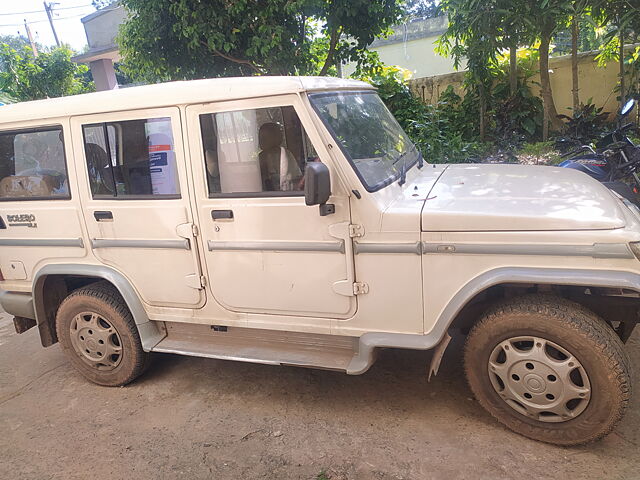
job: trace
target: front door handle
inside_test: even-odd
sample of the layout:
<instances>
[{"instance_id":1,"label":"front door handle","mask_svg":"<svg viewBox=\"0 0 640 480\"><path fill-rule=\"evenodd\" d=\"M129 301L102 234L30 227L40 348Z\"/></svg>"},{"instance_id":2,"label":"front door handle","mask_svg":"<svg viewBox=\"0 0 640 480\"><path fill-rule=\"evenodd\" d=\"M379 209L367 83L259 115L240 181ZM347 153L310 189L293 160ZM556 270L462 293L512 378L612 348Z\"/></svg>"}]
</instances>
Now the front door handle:
<instances>
[{"instance_id":1,"label":"front door handle","mask_svg":"<svg viewBox=\"0 0 640 480\"><path fill-rule=\"evenodd\" d=\"M231 210L213 210L212 209L211 214L213 220L217 220L224 219L231 220L234 218L233 211Z\"/></svg>"},{"instance_id":2,"label":"front door handle","mask_svg":"<svg viewBox=\"0 0 640 480\"><path fill-rule=\"evenodd\" d=\"M98 221L104 221L113 220L113 215L111 211L95 211L94 214L94 218Z\"/></svg>"}]
</instances>

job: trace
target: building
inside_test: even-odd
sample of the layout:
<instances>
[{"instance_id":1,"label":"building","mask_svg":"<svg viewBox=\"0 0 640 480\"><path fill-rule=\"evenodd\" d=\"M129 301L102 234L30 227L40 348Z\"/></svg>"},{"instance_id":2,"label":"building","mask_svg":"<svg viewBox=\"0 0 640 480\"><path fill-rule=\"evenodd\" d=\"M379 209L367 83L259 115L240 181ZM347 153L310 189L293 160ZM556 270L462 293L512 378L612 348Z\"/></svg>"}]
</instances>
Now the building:
<instances>
[{"instance_id":1,"label":"building","mask_svg":"<svg viewBox=\"0 0 640 480\"><path fill-rule=\"evenodd\" d=\"M386 38L376 39L368 48L378 53L381 61L387 65L396 65L411 71L414 78L427 77L452 73L456 71L453 58L441 56L435 52L436 42L447 29L448 19L445 15L433 18L413 20L393 27L394 33ZM345 76L349 75L355 70L355 65L349 64L344 68ZM466 64L462 64L461 69L466 68Z\"/></svg>"},{"instance_id":2,"label":"building","mask_svg":"<svg viewBox=\"0 0 640 480\"><path fill-rule=\"evenodd\" d=\"M120 24L124 22L126 15L125 9L117 2L80 19L84 27L89 48L87 52L73 57L73 62L89 64L97 90L110 90L118 87L113 64L120 59L119 51L115 41Z\"/></svg>"}]
</instances>

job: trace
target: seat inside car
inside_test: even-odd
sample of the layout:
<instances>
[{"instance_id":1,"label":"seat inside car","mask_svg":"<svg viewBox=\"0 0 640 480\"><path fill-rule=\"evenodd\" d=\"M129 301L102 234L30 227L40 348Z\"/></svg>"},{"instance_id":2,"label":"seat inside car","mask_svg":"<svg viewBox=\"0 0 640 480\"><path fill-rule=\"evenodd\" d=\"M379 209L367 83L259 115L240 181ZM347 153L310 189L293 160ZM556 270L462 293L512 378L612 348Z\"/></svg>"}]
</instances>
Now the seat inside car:
<instances>
[{"instance_id":1,"label":"seat inside car","mask_svg":"<svg viewBox=\"0 0 640 480\"><path fill-rule=\"evenodd\" d=\"M49 175L36 176L20 175L14 175L3 178L0 182L0 197L44 197L53 195L55 190L56 180L53 176Z\"/></svg>"}]
</instances>

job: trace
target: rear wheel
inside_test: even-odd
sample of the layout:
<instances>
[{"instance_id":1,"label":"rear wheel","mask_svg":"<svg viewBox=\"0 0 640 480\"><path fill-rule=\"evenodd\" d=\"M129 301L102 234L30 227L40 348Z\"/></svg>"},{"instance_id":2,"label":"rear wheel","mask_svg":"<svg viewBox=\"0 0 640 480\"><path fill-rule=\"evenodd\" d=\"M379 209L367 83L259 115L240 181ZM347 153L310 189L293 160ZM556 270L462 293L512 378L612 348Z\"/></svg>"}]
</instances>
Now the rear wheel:
<instances>
[{"instance_id":1,"label":"rear wheel","mask_svg":"<svg viewBox=\"0 0 640 480\"><path fill-rule=\"evenodd\" d=\"M143 351L135 322L119 292L110 283L100 282L76 290L63 301L56 316L56 326L58 338L65 353L76 369L83 375L94 383L107 386L120 386L131 382L143 372L148 362L149 354Z\"/></svg>"},{"instance_id":2,"label":"rear wheel","mask_svg":"<svg viewBox=\"0 0 640 480\"><path fill-rule=\"evenodd\" d=\"M554 296L532 295L503 302L486 313L469 334L465 350L465 369L471 389L482 406L501 422L518 433L537 440L562 445L575 445L597 440L611 431L624 414L631 396L630 363L621 341L606 323L590 311L575 303Z\"/></svg>"}]
</instances>

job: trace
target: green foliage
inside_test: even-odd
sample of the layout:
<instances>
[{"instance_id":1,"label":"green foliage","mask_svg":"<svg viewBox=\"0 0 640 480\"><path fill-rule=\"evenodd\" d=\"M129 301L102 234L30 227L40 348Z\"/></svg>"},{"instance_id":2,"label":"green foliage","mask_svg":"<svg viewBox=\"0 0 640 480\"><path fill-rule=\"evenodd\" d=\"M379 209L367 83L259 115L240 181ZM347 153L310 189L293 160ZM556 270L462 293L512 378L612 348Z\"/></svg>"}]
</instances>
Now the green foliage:
<instances>
[{"instance_id":1,"label":"green foliage","mask_svg":"<svg viewBox=\"0 0 640 480\"><path fill-rule=\"evenodd\" d=\"M118 86L129 86L135 83L127 73L123 69L122 65L118 62L114 64L114 70Z\"/></svg>"},{"instance_id":2,"label":"green foliage","mask_svg":"<svg viewBox=\"0 0 640 480\"><path fill-rule=\"evenodd\" d=\"M405 3L405 11L408 18L433 18L442 14L439 0L407 0Z\"/></svg>"},{"instance_id":3,"label":"green foliage","mask_svg":"<svg viewBox=\"0 0 640 480\"><path fill-rule=\"evenodd\" d=\"M36 59L29 48L24 48L21 53L5 44L0 44L0 62L5 66L5 70L0 72L0 93L16 101L23 101L77 94L93 90L93 84L87 80L88 66L74 63L71 59L73 52L65 47L57 48L49 52L41 52Z\"/></svg>"},{"instance_id":4,"label":"green foliage","mask_svg":"<svg viewBox=\"0 0 640 480\"><path fill-rule=\"evenodd\" d=\"M554 151L555 149L555 145L553 141L548 141L546 142L539 142L527 143L523 144L519 152L521 154L540 157Z\"/></svg>"},{"instance_id":5,"label":"green foliage","mask_svg":"<svg viewBox=\"0 0 640 480\"><path fill-rule=\"evenodd\" d=\"M457 93L451 84L441 94L436 105L440 116L446 123L453 134L462 138L477 141L480 135L478 120L480 109L480 101L477 91L470 89L462 96ZM470 81L468 76L466 81Z\"/></svg>"},{"instance_id":6,"label":"green foliage","mask_svg":"<svg viewBox=\"0 0 640 480\"><path fill-rule=\"evenodd\" d=\"M464 101L451 90L446 91L438 105L426 105L410 91L407 82L411 73L398 67L381 67L368 76L361 78L378 88L378 93L400 124L423 154L424 158L430 163L455 163L468 162L483 155L489 148L488 144L483 144L474 139L468 140L464 131L469 121L460 122L464 114L460 109Z\"/></svg>"},{"instance_id":7,"label":"green foliage","mask_svg":"<svg viewBox=\"0 0 640 480\"><path fill-rule=\"evenodd\" d=\"M591 143L596 138L605 130L609 112L603 112L603 107L597 108L590 100L585 104L581 104L580 107L569 116L563 114L558 116L565 121L566 127L563 137L568 142L577 146Z\"/></svg>"},{"instance_id":8,"label":"green foliage","mask_svg":"<svg viewBox=\"0 0 640 480\"><path fill-rule=\"evenodd\" d=\"M640 46L638 46L629 52L625 61L628 66L630 81L630 88L628 92L627 91L628 96L640 99Z\"/></svg>"},{"instance_id":9,"label":"green foliage","mask_svg":"<svg viewBox=\"0 0 640 480\"><path fill-rule=\"evenodd\" d=\"M600 53L594 58L598 63L598 67L603 67L612 62L617 62L619 59L619 38L615 36L610 36L606 42L600 47Z\"/></svg>"},{"instance_id":10,"label":"green foliage","mask_svg":"<svg viewBox=\"0 0 640 480\"><path fill-rule=\"evenodd\" d=\"M106 7L114 3L115 3L116 0L92 0L92 5L97 9L101 9Z\"/></svg>"},{"instance_id":11,"label":"green foliage","mask_svg":"<svg viewBox=\"0 0 640 480\"><path fill-rule=\"evenodd\" d=\"M29 40L25 37L21 35L0 35L0 45L5 44L12 49L20 52L24 51L25 47L32 49ZM6 70L4 64L0 59L0 71ZM42 50L42 46L36 43L36 47L38 50Z\"/></svg>"},{"instance_id":12,"label":"green foliage","mask_svg":"<svg viewBox=\"0 0 640 480\"><path fill-rule=\"evenodd\" d=\"M330 478L327 474L325 470L323 470L316 476L316 480L330 480Z\"/></svg>"},{"instance_id":13,"label":"green foliage","mask_svg":"<svg viewBox=\"0 0 640 480\"><path fill-rule=\"evenodd\" d=\"M537 72L536 65L539 55L537 49L527 48L517 50L517 82L515 92L511 92L509 73L509 60L506 55L498 55L494 75L495 81L493 89L493 96L490 109L494 123L492 127L494 140L501 145L511 145L529 141L540 137L542 133L543 113L543 107L541 99L533 94L530 88L531 77Z\"/></svg>"},{"instance_id":14,"label":"green foliage","mask_svg":"<svg viewBox=\"0 0 640 480\"><path fill-rule=\"evenodd\" d=\"M0 104L4 104L13 103L16 101L11 96L3 92L0 92Z\"/></svg>"},{"instance_id":15,"label":"green foliage","mask_svg":"<svg viewBox=\"0 0 640 480\"><path fill-rule=\"evenodd\" d=\"M507 77L498 82L494 92L494 99L495 104L493 117L495 122L495 135L509 142L530 140L539 137L542 131L543 115L542 100L538 97L533 95L529 87L526 83L518 81L515 93L511 94Z\"/></svg>"},{"instance_id":16,"label":"green foliage","mask_svg":"<svg viewBox=\"0 0 640 480\"><path fill-rule=\"evenodd\" d=\"M533 95L530 88L531 78L537 71L538 51L532 47L525 49L518 49L517 56L518 77L515 93L511 93L509 73L509 59L507 55L498 54L489 72L491 80L490 88L491 96L488 100L487 113L488 120L487 125L486 138L501 148L514 148L523 143L532 141L540 137L542 125L542 103L539 97ZM442 115L446 117L449 125L465 139L476 140L480 135L478 118L480 114L480 99L477 90L468 84L474 81L473 76L466 76L464 85L465 95L461 98L450 85L441 95L439 101L439 109Z\"/></svg>"},{"instance_id":17,"label":"green foliage","mask_svg":"<svg viewBox=\"0 0 640 480\"><path fill-rule=\"evenodd\" d=\"M386 34L390 26L399 20L402 12L400 0L238 0L231 2L224 0L177 0L170 2L159 2L155 0L121 0L130 13L127 21L122 25L118 39L127 73L135 80L150 81L258 74L327 74L341 61L360 61L369 43L377 36Z\"/></svg>"},{"instance_id":18,"label":"green foliage","mask_svg":"<svg viewBox=\"0 0 640 480\"><path fill-rule=\"evenodd\" d=\"M579 22L578 45L578 52L584 52L598 50L604 46L605 40L605 33L589 15L583 15ZM567 55L571 53L571 48L572 36L571 29L567 26L558 31L554 38L555 48L551 56Z\"/></svg>"}]
</instances>

